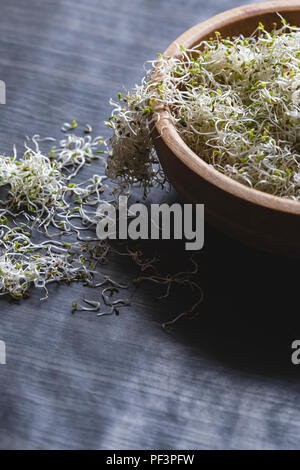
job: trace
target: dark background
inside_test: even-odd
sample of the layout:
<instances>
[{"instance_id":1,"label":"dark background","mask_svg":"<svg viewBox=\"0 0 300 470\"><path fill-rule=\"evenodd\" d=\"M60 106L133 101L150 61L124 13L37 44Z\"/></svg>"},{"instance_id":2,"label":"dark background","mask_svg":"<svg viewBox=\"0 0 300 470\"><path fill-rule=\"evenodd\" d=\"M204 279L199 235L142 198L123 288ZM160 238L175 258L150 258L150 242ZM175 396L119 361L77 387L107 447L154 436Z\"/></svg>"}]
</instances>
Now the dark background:
<instances>
[{"instance_id":1,"label":"dark background","mask_svg":"<svg viewBox=\"0 0 300 470\"><path fill-rule=\"evenodd\" d=\"M0 449L85 449L261 449L300 448L300 407L299 368L291 365L291 341L300 338L299 309L299 263L245 248L206 227L205 247L200 256L199 280L205 291L205 300L196 321L181 320L168 335L161 330L161 323L177 315L186 300L176 288L170 301L158 303L155 299L159 292L148 284L135 292L132 306L122 310L120 317L97 318L93 313L70 314L72 301L81 299L87 290L79 285L51 287L49 301L40 304L41 292L33 291L30 300L16 302L1 298L0 337L7 344L7 366L0 366ZM165 0L87 0L80 2L73 0L14 0L7 2L2 0L0 22L0 78L7 84L7 104L1 107L0 139L2 152L10 153L14 142L21 147L25 134L60 137L60 124L75 118L82 125L91 123L97 134L108 135L102 123L110 113L109 99L125 87L133 86L142 75L142 64L163 50L187 28L225 9L237 6L243 1ZM136 275L136 268L128 261L115 258L103 271L126 283ZM168 261L185 263L183 249L172 243L163 243L158 247ZM157 200L178 200L176 192L153 196Z\"/></svg>"}]
</instances>

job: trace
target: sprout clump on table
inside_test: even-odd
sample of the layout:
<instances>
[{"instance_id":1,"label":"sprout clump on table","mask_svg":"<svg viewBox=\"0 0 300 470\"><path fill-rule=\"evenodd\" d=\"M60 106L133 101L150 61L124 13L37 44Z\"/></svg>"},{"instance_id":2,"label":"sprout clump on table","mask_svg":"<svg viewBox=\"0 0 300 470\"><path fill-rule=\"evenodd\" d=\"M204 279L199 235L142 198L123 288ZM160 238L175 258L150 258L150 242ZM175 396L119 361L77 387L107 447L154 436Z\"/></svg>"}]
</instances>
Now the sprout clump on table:
<instances>
[{"instance_id":1,"label":"sprout clump on table","mask_svg":"<svg viewBox=\"0 0 300 470\"><path fill-rule=\"evenodd\" d=\"M38 135L26 140L24 153L19 158L15 148L13 157L0 156L0 185L1 189L0 212L0 295L10 294L14 299L26 295L31 285L45 290L44 298L48 296L47 284L54 282L64 282L80 281L87 283L92 281L93 267L107 250L106 243L90 237L83 238L87 231L95 228L97 221L96 210L101 201L101 195L104 190L103 183L104 175L95 175L86 181L80 182L73 181L80 169L94 160L103 159L103 141L101 137L91 138L91 136L80 137L70 133L55 146L53 138L41 139ZM42 143L49 147L47 152L41 150ZM97 242L95 247L91 242Z\"/></svg>"}]
</instances>

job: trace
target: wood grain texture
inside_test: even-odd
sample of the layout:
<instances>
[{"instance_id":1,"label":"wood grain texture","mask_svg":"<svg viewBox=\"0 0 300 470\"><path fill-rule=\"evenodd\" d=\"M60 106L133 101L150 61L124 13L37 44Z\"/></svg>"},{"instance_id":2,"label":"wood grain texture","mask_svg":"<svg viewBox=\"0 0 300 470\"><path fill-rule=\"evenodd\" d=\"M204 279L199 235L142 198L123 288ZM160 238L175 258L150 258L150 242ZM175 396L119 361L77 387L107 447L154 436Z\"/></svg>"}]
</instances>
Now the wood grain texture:
<instances>
[{"instance_id":1,"label":"wood grain texture","mask_svg":"<svg viewBox=\"0 0 300 470\"><path fill-rule=\"evenodd\" d=\"M158 135L162 138L155 138L156 148L162 164L172 183L176 188L188 201L196 203L205 203L207 220L218 229L242 241L258 248L295 256L300 256L300 245L299 241L300 225L300 202L271 195L250 188L222 174L209 165L191 150L180 137L170 119L168 112L160 111L156 128ZM300 24L300 0L273 1L238 7L217 15L193 27L176 39L165 51L165 56L178 55L178 43L187 48L192 48L218 31L225 37L229 36L233 37L242 34L246 37L254 32L259 22L263 22L267 30L272 28L272 24L277 21L277 12L281 13L286 20L293 24Z\"/></svg>"},{"instance_id":2,"label":"wood grain texture","mask_svg":"<svg viewBox=\"0 0 300 470\"><path fill-rule=\"evenodd\" d=\"M154 301L160 290L147 285L136 291L132 306L123 310L120 316L98 319L92 314L81 312L72 316L69 310L73 299L81 300L87 291L79 285L51 287L49 302L40 303L40 292L34 291L28 300L18 303L0 298L0 339L7 342L7 366L0 366L0 449L142 449L299 448L300 428L300 394L298 369L290 366L290 343L300 335L298 300L298 278L291 275L300 268L297 262L247 249L206 227L205 247L201 254L199 279L205 290L205 299L200 316L195 322L181 321L169 336L161 331L160 323L177 315L186 303L181 292L174 292L173 300L162 304ZM72 0L15 0L1 3L0 32L0 78L7 83L7 104L1 107L0 141L2 150L10 154L13 142L22 145L25 133L60 136L59 127L62 122L75 118L82 124L91 123L99 134L104 132L102 121L109 113L108 97L115 96L124 84L130 88L142 74L141 65L191 26L223 10L240 4L241 0L231 1L171 0L144 0L87 0L83 2ZM135 268L124 259L115 258L102 270L123 283L137 276ZM170 263L185 263L182 245L175 243L161 243L157 247ZM151 196L153 201L178 200L177 193L167 195L158 193ZM97 297L96 292L88 292L89 297ZM85 175L95 172L92 167Z\"/></svg>"}]
</instances>

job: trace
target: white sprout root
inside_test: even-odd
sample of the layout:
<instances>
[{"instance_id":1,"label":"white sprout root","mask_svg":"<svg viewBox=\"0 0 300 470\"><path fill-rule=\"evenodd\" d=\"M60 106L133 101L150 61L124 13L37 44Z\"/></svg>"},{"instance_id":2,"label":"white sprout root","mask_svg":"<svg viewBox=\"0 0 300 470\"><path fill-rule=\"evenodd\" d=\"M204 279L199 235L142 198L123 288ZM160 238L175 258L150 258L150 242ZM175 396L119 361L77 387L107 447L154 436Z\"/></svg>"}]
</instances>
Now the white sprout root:
<instances>
[{"instance_id":1,"label":"white sprout root","mask_svg":"<svg viewBox=\"0 0 300 470\"><path fill-rule=\"evenodd\" d=\"M222 173L255 189L279 196L300 200L300 28L288 25L280 15L281 27L273 26L273 30L268 32L261 23L251 37L224 38L216 31L215 37L201 43L194 48L187 50L179 46L178 58L160 56L152 64L161 80L153 84L147 72L140 86L136 87L117 103L113 102L115 108L108 124L113 130L107 173L110 178L127 183L155 184L163 178L161 168L153 166L153 144L150 134L154 116L153 107L162 106L169 111L172 120L181 136L194 152Z\"/></svg>"}]
</instances>

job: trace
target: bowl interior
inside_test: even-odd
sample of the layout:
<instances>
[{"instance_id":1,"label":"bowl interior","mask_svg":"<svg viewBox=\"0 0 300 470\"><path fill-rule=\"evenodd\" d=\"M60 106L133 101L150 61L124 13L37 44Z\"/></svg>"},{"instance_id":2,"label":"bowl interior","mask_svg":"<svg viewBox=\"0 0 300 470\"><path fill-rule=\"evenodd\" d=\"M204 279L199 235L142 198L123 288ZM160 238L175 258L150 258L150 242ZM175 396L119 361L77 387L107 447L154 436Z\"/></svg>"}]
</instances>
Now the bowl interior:
<instances>
[{"instance_id":1,"label":"bowl interior","mask_svg":"<svg viewBox=\"0 0 300 470\"><path fill-rule=\"evenodd\" d=\"M300 25L300 0L292 0L288 2L282 1L273 1L247 5L229 10L217 15L212 18L193 27L182 35L173 43L169 47L166 52L174 49L174 43L181 44L188 48L196 46L199 42L212 36L215 31L221 32L224 37L229 36L231 37L240 35L249 36L254 32L257 27L259 22L263 23L267 30L272 30L275 22L280 28L280 19L278 13L286 19L290 25Z\"/></svg>"}]
</instances>

